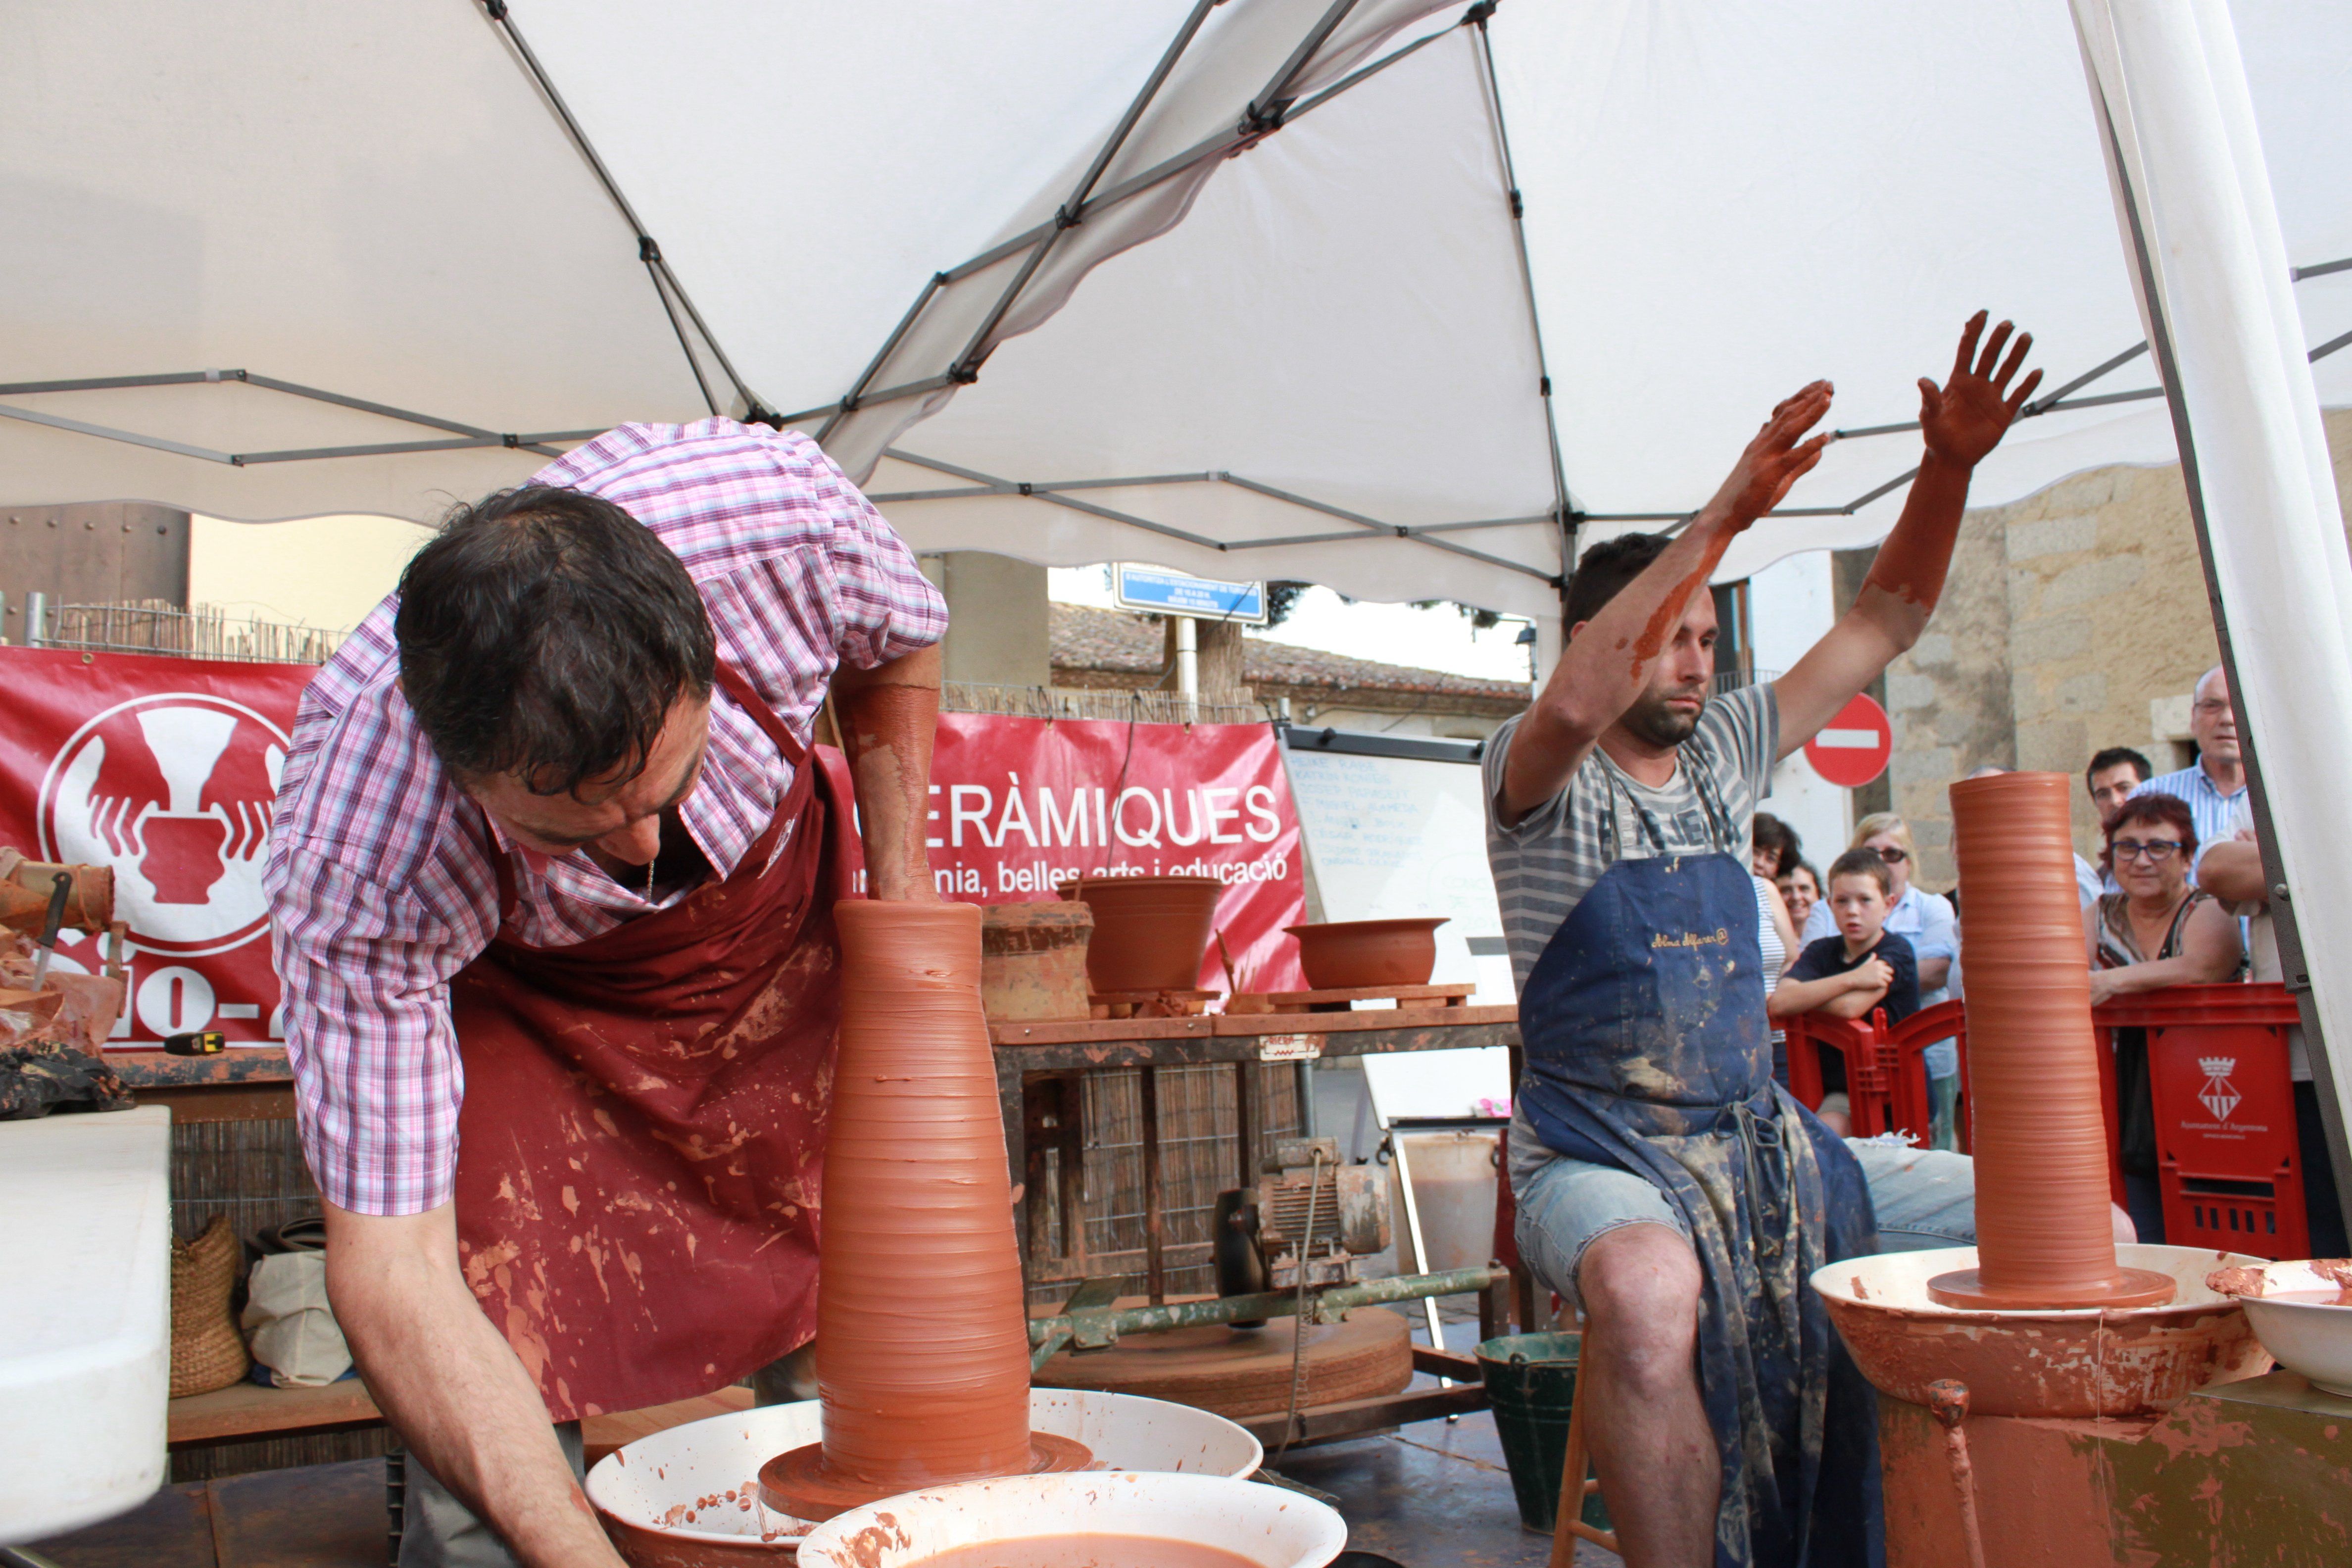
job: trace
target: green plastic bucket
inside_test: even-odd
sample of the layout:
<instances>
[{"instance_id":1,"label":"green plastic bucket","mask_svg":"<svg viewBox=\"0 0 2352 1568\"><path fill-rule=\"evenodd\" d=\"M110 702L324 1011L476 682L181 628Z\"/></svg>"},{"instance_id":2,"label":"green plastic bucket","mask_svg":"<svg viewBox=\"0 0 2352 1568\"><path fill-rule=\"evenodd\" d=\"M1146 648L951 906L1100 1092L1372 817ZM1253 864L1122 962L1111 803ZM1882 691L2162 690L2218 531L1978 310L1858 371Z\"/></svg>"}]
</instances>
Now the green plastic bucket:
<instances>
[{"instance_id":1,"label":"green plastic bucket","mask_svg":"<svg viewBox=\"0 0 2352 1568\"><path fill-rule=\"evenodd\" d=\"M1475 1352L1482 1366L1485 1384L1523 1525L1532 1531L1551 1534L1566 1458L1568 1431L1576 1390L1580 1336L1573 1333L1539 1333L1500 1337L1479 1343ZM1612 1528L1598 1492L1583 1499L1582 1520L1602 1531Z\"/></svg>"}]
</instances>

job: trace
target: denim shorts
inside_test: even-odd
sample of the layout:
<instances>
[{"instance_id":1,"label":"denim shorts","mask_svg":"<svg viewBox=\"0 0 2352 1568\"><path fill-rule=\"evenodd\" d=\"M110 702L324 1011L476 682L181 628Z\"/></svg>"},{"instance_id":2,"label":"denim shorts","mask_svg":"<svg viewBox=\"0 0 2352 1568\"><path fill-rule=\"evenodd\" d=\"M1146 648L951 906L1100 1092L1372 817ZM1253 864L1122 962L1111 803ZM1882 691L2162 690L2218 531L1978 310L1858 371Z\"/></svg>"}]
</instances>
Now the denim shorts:
<instances>
[{"instance_id":1,"label":"denim shorts","mask_svg":"<svg viewBox=\"0 0 2352 1568\"><path fill-rule=\"evenodd\" d=\"M1561 1157L1528 1173L1516 1186L1517 1249L1538 1280L1581 1312L1576 1273L1586 1250L1600 1237L1628 1225L1646 1223L1666 1226L1688 1240L1689 1230L1675 1203L1648 1181L1622 1169ZM1975 1246L1973 1161L1964 1154L1860 1140L1846 1140L1864 1174L1873 1202L1882 1252Z\"/></svg>"}]
</instances>

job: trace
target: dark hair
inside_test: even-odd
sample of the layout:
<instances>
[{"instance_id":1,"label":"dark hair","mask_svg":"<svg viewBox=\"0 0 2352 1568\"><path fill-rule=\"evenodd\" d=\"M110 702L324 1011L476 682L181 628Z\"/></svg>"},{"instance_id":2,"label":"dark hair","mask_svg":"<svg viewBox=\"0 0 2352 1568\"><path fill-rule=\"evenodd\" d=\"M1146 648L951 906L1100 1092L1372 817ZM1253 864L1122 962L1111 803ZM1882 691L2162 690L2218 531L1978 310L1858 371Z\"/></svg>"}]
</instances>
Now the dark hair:
<instances>
[{"instance_id":1,"label":"dark hair","mask_svg":"<svg viewBox=\"0 0 2352 1568\"><path fill-rule=\"evenodd\" d=\"M1874 848L1858 847L1843 852L1827 868L1830 882L1845 876L1866 876L1875 881L1883 895L1891 896L1894 881L1891 869ZM1817 883L1825 895L1828 886Z\"/></svg>"},{"instance_id":2,"label":"dark hair","mask_svg":"<svg viewBox=\"0 0 2352 1568\"><path fill-rule=\"evenodd\" d=\"M621 507L594 495L566 489L527 485L455 510L403 571L395 622L403 693L443 765L461 779L515 773L534 794L561 795L606 776L633 777L643 766L674 702L709 697L715 673L716 640L702 600L679 557Z\"/></svg>"},{"instance_id":3,"label":"dark hair","mask_svg":"<svg viewBox=\"0 0 2352 1568\"><path fill-rule=\"evenodd\" d=\"M1634 532L1617 535L1594 544L1580 557L1566 590L1563 602L1564 629L1571 634L1578 624L1590 620L1659 557L1671 543L1667 535Z\"/></svg>"},{"instance_id":4,"label":"dark hair","mask_svg":"<svg viewBox=\"0 0 2352 1568\"><path fill-rule=\"evenodd\" d=\"M1771 814L1758 812L1753 818L1750 841L1756 849L1771 851L1773 858L1773 879L1787 874L1801 859L1801 841L1794 830Z\"/></svg>"},{"instance_id":5,"label":"dark hair","mask_svg":"<svg viewBox=\"0 0 2352 1568\"><path fill-rule=\"evenodd\" d=\"M2124 763L2134 766L2138 782L2145 782L2152 776L2152 766L2147 757L2137 750L2128 747L2117 746L2101 750L2093 756L2084 772L2086 789L2095 774Z\"/></svg>"},{"instance_id":6,"label":"dark hair","mask_svg":"<svg viewBox=\"0 0 2352 1568\"><path fill-rule=\"evenodd\" d=\"M1823 890L1823 879L1819 870L1808 862L1800 862L1786 868L1781 874L1791 877L1801 870L1811 879L1816 897Z\"/></svg>"},{"instance_id":7,"label":"dark hair","mask_svg":"<svg viewBox=\"0 0 2352 1568\"><path fill-rule=\"evenodd\" d=\"M2102 867L2112 874L2115 858L2113 846L2116 834L2126 824L2139 823L2173 829L2180 839L2184 868L2192 865L2199 841L2192 815L2187 803L2176 795L2152 792L2130 796L2105 826L2105 847L2101 858Z\"/></svg>"}]
</instances>

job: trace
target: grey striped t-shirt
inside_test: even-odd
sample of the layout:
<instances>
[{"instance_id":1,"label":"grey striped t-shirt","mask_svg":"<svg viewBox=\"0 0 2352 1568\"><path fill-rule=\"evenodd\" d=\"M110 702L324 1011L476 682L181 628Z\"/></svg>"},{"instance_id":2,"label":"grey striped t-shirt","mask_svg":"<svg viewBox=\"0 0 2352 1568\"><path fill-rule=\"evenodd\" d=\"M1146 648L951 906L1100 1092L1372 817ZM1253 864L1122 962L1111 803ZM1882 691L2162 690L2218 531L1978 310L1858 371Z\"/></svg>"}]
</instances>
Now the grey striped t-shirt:
<instances>
[{"instance_id":1,"label":"grey striped t-shirt","mask_svg":"<svg viewBox=\"0 0 2352 1568\"><path fill-rule=\"evenodd\" d=\"M1483 762L1489 859L1516 983L1522 988L1538 956L1585 893L1617 859L1705 852L1716 847L1709 816L1693 780L1694 769L1706 772L1732 829L1731 853L1745 861L1756 804L1766 795L1778 742L1778 708L1770 685L1756 685L1710 700L1692 737L1682 745L1675 775L1664 788L1653 789L1634 780L1595 746L1565 789L1508 829L1498 825L1496 808L1504 769L1520 719L1507 721L1489 742ZM1663 847L1643 824L1645 815L1664 840Z\"/></svg>"},{"instance_id":2,"label":"grey striped t-shirt","mask_svg":"<svg viewBox=\"0 0 2352 1568\"><path fill-rule=\"evenodd\" d=\"M1766 792L1778 747L1778 703L1770 685L1742 688L1709 702L1693 736L1681 746L1676 774L1663 789L1653 789L1633 779L1596 746L1564 789L1508 829L1499 826L1496 814L1504 766L1520 719L1507 721L1489 742L1483 763L1489 858L1517 986L1522 990L1536 962L1580 899L1618 859L1707 851L1717 847L1692 772L1704 769L1731 828L1731 853L1745 860L1755 809ZM1516 1111L1510 1132L1509 1178L1516 1193L1555 1155L1540 1142L1523 1106ZM1644 810L1664 841L1663 849L1642 822Z\"/></svg>"}]
</instances>

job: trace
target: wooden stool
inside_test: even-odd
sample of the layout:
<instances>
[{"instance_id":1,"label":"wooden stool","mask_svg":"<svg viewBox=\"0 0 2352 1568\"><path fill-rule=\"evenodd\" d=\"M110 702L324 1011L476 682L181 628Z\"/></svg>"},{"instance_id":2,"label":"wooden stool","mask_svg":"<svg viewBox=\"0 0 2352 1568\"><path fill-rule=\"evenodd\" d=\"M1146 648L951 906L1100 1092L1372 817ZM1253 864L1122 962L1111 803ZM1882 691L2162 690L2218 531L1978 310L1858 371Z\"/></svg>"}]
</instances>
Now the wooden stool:
<instances>
[{"instance_id":1,"label":"wooden stool","mask_svg":"<svg viewBox=\"0 0 2352 1568\"><path fill-rule=\"evenodd\" d=\"M1549 1568L1572 1568L1576 1540L1587 1540L1615 1554L1620 1551L1616 1533L1587 1524L1581 1518L1583 1499L1601 1490L1599 1480L1591 1478L1585 1435L1589 1384L1586 1373L1591 1363L1592 1335L1588 1322L1578 1317L1573 1326L1580 1338L1577 1384L1570 1415Z\"/></svg>"}]
</instances>

